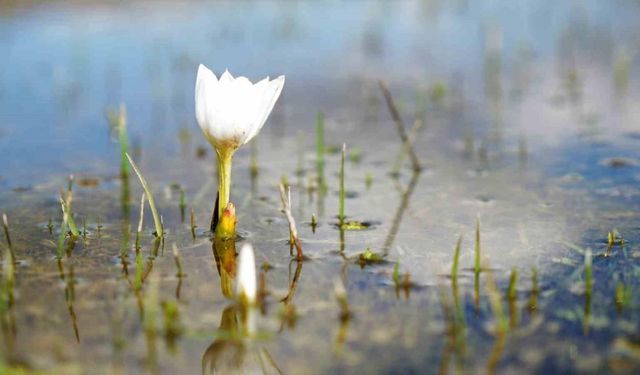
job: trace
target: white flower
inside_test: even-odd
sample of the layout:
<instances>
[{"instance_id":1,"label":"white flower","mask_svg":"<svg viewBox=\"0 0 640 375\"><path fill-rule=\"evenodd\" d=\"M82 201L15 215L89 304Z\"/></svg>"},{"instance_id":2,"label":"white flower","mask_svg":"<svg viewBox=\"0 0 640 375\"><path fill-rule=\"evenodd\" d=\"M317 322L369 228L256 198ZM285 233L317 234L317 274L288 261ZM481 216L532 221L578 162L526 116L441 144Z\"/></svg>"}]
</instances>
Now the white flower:
<instances>
[{"instance_id":1,"label":"white flower","mask_svg":"<svg viewBox=\"0 0 640 375\"><path fill-rule=\"evenodd\" d=\"M248 244L244 244L241 250L239 258L237 291L237 295L239 296L240 300L249 304L254 304L256 300L257 288L256 272L254 254L252 246Z\"/></svg>"},{"instance_id":2,"label":"white flower","mask_svg":"<svg viewBox=\"0 0 640 375\"><path fill-rule=\"evenodd\" d=\"M250 141L262 128L283 88L285 77L281 76L269 82L269 76L253 85L246 77L234 78L227 70L222 74L219 80L211 70L201 64L198 69L195 91L195 108L197 121L208 140L219 152L234 150Z\"/></svg>"}]
</instances>

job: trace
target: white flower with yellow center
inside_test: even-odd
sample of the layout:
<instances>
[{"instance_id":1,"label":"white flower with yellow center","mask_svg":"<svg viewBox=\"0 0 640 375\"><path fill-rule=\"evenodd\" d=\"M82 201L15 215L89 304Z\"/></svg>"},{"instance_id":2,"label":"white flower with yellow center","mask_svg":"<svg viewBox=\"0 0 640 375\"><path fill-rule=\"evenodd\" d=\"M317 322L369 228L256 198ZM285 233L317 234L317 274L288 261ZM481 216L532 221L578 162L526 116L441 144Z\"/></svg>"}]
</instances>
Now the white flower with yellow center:
<instances>
[{"instance_id":1,"label":"white flower with yellow center","mask_svg":"<svg viewBox=\"0 0 640 375\"><path fill-rule=\"evenodd\" d=\"M199 65L195 89L195 106L196 118L208 141L216 150L219 166L219 198L218 215L221 216L229 201L231 164L233 154L238 148L251 140L260 131L273 108L282 90L285 80L283 75L271 81L268 77L254 84L245 77L234 78L227 70L218 79L213 72L203 65Z\"/></svg>"}]
</instances>

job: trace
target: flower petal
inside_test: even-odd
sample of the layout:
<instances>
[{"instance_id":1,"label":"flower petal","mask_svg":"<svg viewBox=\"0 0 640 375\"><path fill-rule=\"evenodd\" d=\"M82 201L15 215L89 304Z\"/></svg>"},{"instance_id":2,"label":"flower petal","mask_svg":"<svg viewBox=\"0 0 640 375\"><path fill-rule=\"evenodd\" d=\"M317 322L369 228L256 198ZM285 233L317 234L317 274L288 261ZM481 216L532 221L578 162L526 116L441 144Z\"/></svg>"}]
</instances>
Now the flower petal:
<instances>
[{"instance_id":1,"label":"flower petal","mask_svg":"<svg viewBox=\"0 0 640 375\"><path fill-rule=\"evenodd\" d=\"M253 127L245 143L249 141L256 136L264 125L276 102L280 95L284 85L285 79L283 75L267 83L262 89L260 93L261 100L260 101L259 108L256 113L256 117L254 121Z\"/></svg>"},{"instance_id":2,"label":"flower petal","mask_svg":"<svg viewBox=\"0 0 640 375\"><path fill-rule=\"evenodd\" d=\"M195 91L195 106L196 118L199 125L206 134L210 125L208 119L207 112L208 114L208 108L211 102L211 94L215 89L218 83L218 81L214 73L204 65L200 64L197 73Z\"/></svg>"},{"instance_id":3,"label":"flower petal","mask_svg":"<svg viewBox=\"0 0 640 375\"><path fill-rule=\"evenodd\" d=\"M226 68L225 71L220 78L220 82L223 83L228 84L233 83L234 79L234 78L231 74Z\"/></svg>"}]
</instances>

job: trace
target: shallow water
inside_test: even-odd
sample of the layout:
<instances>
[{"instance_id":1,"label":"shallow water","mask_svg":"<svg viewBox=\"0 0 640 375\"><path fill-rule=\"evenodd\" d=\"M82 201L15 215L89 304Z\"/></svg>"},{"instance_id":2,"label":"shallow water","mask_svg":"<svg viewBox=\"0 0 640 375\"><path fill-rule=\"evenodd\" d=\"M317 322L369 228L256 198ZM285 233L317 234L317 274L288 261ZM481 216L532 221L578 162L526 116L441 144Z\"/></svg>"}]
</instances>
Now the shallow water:
<instances>
[{"instance_id":1,"label":"shallow water","mask_svg":"<svg viewBox=\"0 0 640 375\"><path fill-rule=\"evenodd\" d=\"M530 1L477 3L459 0L414 2L190 4L48 4L0 8L0 49L7 69L0 70L0 206L8 215L17 264L13 305L2 310L1 370L14 366L60 373L210 373L214 370L276 373L601 372L635 373L640 369L638 278L640 274L638 160L639 124L638 42L640 6L635 2L550 2ZM258 265L272 265L264 275L269 294L257 318L259 337L241 340L242 316L221 290L228 271L233 274L234 248L213 247L207 232L216 186L214 156L195 123L192 99L196 68L201 61L220 74L224 69L253 78L286 74L284 93L254 145L241 148L234 161L232 193L243 241L254 244ZM120 179L120 148L104 113L125 102L131 151L152 187L168 233L163 244L155 243L150 211L145 213L141 267L137 266L134 242L141 188L136 178ZM360 155L346 163L346 212L350 219L374 223L368 230L339 232L337 223L339 154L331 151L325 157L326 195L310 188L317 179L314 124L318 111L325 113L327 145ZM402 147L376 80L386 80L408 128L418 119L424 123L413 139L424 170L414 176L406 156L398 175L392 173ZM56 258L57 231L62 215L57 197L71 173L75 176L73 208L77 223L87 222L87 237L79 237L60 262ZM287 223L281 209L277 186L284 174L291 185L293 210L307 260L299 264L289 256ZM333 282L343 279L352 316L341 320ZM483 269L476 284L474 268L475 222L479 218ZM167 334L161 305L178 308L179 333ZM457 287L449 279L456 239L463 234ZM585 293L584 251L593 250L593 292ZM360 265L357 257L367 248L384 256L381 263ZM497 295L509 328L506 334L495 333L500 316L490 298ZM392 278L396 262L401 275L409 273L410 287L397 289ZM259 172L255 179L250 174L250 147L255 147ZM518 273L514 298L506 298L511 271ZM178 247L185 276L179 277L171 248ZM608 249L607 234L614 229L625 238ZM179 189L186 191L185 221L179 207ZM188 218L192 207L198 227L193 239ZM537 270L540 291L532 293L532 268ZM140 293L134 288L138 269L145 277ZM314 212L320 222L315 232L309 223Z\"/></svg>"}]
</instances>

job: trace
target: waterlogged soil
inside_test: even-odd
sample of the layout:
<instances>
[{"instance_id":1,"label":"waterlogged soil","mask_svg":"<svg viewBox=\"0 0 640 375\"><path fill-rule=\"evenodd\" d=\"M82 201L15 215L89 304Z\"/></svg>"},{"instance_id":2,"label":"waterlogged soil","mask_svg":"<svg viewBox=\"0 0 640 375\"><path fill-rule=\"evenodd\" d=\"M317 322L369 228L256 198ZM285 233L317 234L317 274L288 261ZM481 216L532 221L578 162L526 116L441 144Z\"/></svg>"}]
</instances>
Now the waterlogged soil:
<instances>
[{"instance_id":1,"label":"waterlogged soil","mask_svg":"<svg viewBox=\"0 0 640 375\"><path fill-rule=\"evenodd\" d=\"M640 270L640 138L638 37L640 8L637 3L597 1L588 3L524 1L513 5L443 1L338 4L257 2L218 5L147 3L0 7L0 44L6 69L0 70L0 206L7 216L16 265L14 286L4 283L1 318L0 373L20 368L39 373L376 373L638 373L640 369L640 310L638 294ZM237 205L239 242L212 244L208 230L217 187L214 153L195 124L192 99L196 68L201 61L219 73L225 69L254 78L286 74L285 91L259 136L235 154L231 200ZM148 207L136 250L141 187L134 174L123 180L117 133L104 115L124 103L127 109L129 149L150 184L167 234L158 242ZM242 312L226 294L234 289L235 253L245 242L254 246L264 303L255 311L258 333L248 338ZM75 241L67 235L61 259L56 254L62 214L58 198L71 173L74 177L72 212L82 233ZM378 84L379 78L387 82L423 168L414 174ZM284 178L291 187L292 208L306 259L299 263L290 255L288 227L277 188ZM346 144L346 219L369 223L369 228L342 231L338 228L340 145ZM324 191L318 187L315 121L317 112L325 113ZM350 314L341 309L333 288L337 279L345 285ZM457 281L450 277L458 237L462 236ZM477 223L479 227L480 273L475 273Z\"/></svg>"}]
</instances>

